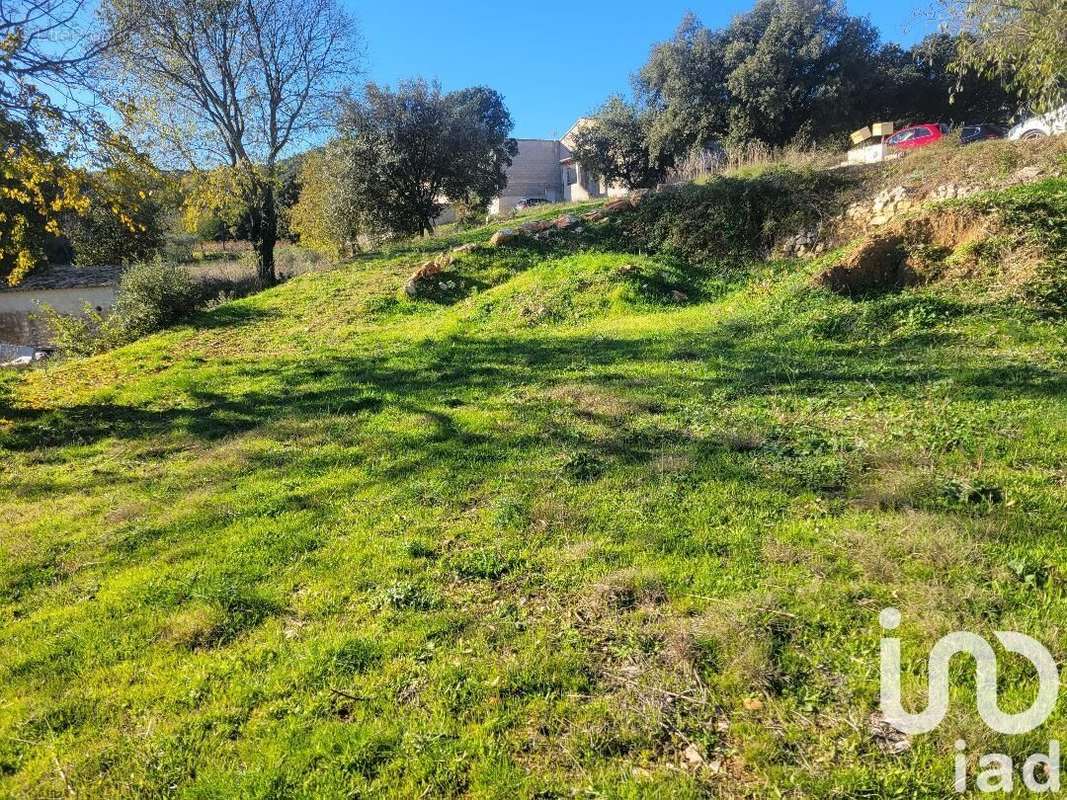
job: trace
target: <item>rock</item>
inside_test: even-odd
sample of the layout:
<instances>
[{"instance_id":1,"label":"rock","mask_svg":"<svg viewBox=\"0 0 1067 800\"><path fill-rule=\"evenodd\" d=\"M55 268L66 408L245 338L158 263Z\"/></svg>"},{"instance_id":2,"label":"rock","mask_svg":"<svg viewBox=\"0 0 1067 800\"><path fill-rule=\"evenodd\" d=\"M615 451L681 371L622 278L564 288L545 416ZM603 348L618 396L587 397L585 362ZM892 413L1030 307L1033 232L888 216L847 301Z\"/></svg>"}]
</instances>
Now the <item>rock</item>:
<instances>
[{"instance_id":1,"label":"rock","mask_svg":"<svg viewBox=\"0 0 1067 800\"><path fill-rule=\"evenodd\" d=\"M885 212L892 214L896 206L907 199L908 195L908 191L904 186L899 186L891 189L884 190L874 197L871 204L871 210L876 216Z\"/></svg>"},{"instance_id":2,"label":"rock","mask_svg":"<svg viewBox=\"0 0 1067 800\"><path fill-rule=\"evenodd\" d=\"M1033 166L1023 167L1012 174L1010 181L1014 183L1022 183L1032 181L1039 177L1042 173L1042 168L1035 165Z\"/></svg>"},{"instance_id":3,"label":"rock","mask_svg":"<svg viewBox=\"0 0 1067 800\"><path fill-rule=\"evenodd\" d=\"M870 211L868 204L861 202L850 204L850 206L846 209L846 216L850 219L858 219L866 217Z\"/></svg>"},{"instance_id":4,"label":"rock","mask_svg":"<svg viewBox=\"0 0 1067 800\"><path fill-rule=\"evenodd\" d=\"M545 220L536 220L525 223L519 227L519 231L526 234L537 234L546 231L552 226L552 222Z\"/></svg>"},{"instance_id":5,"label":"rock","mask_svg":"<svg viewBox=\"0 0 1067 800\"><path fill-rule=\"evenodd\" d=\"M689 744L683 752L683 756L688 766L692 768L697 768L703 766L706 760L695 745Z\"/></svg>"},{"instance_id":6,"label":"rock","mask_svg":"<svg viewBox=\"0 0 1067 800\"><path fill-rule=\"evenodd\" d=\"M519 238L520 233L513 229L509 229L505 228L498 231L490 238L489 245L495 247L503 246Z\"/></svg>"},{"instance_id":7,"label":"rock","mask_svg":"<svg viewBox=\"0 0 1067 800\"><path fill-rule=\"evenodd\" d=\"M414 273L412 277L419 279L429 278L441 273L445 265L440 259L435 258L423 263L418 270Z\"/></svg>"},{"instance_id":8,"label":"rock","mask_svg":"<svg viewBox=\"0 0 1067 800\"><path fill-rule=\"evenodd\" d=\"M407 295L413 299L419 296L424 286L441 273L447 264L442 264L444 257L439 257L428 261L422 264L409 278L405 285L404 290ZM451 262L450 256L447 263Z\"/></svg>"}]
</instances>

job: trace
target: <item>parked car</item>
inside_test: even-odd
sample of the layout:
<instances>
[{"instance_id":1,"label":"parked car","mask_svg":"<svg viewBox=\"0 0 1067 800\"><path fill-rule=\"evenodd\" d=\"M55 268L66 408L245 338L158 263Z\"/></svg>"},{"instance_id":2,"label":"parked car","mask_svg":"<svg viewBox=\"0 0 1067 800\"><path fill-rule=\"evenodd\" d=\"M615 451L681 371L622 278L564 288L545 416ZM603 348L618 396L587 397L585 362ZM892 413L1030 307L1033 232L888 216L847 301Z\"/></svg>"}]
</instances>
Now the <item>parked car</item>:
<instances>
[{"instance_id":1,"label":"parked car","mask_svg":"<svg viewBox=\"0 0 1067 800\"><path fill-rule=\"evenodd\" d=\"M1030 140L1058 134L1067 133L1067 105L1042 115L1032 115L1025 118L1010 129L1007 137L1012 140Z\"/></svg>"},{"instance_id":2,"label":"parked car","mask_svg":"<svg viewBox=\"0 0 1067 800\"><path fill-rule=\"evenodd\" d=\"M932 144L945 136L950 131L946 125L934 123L924 123L907 127L898 132L891 135L884 141L888 147L900 149L914 149Z\"/></svg>"},{"instance_id":3,"label":"parked car","mask_svg":"<svg viewBox=\"0 0 1067 800\"><path fill-rule=\"evenodd\" d=\"M519 201L515 207L517 211L521 211L536 207L536 206L545 205L549 203L548 199L532 197L534 198L525 198Z\"/></svg>"},{"instance_id":4,"label":"parked car","mask_svg":"<svg viewBox=\"0 0 1067 800\"><path fill-rule=\"evenodd\" d=\"M1002 139L1005 135L1004 129L996 125L985 123L976 123L974 124L964 125L961 129L960 138L961 144L968 144L979 141L993 139Z\"/></svg>"}]
</instances>

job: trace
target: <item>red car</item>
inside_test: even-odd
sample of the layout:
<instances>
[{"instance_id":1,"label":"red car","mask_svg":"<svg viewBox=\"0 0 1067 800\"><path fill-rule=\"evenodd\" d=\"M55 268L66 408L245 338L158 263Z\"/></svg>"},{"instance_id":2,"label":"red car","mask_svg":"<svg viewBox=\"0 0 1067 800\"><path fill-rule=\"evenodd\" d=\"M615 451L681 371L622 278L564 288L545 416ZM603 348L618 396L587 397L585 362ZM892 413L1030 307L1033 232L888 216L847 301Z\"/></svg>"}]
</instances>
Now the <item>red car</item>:
<instances>
[{"instance_id":1,"label":"red car","mask_svg":"<svg viewBox=\"0 0 1067 800\"><path fill-rule=\"evenodd\" d=\"M888 137L885 142L889 146L901 149L912 149L922 147L934 143L942 138L950 131L946 125L932 123L924 123L910 126Z\"/></svg>"}]
</instances>

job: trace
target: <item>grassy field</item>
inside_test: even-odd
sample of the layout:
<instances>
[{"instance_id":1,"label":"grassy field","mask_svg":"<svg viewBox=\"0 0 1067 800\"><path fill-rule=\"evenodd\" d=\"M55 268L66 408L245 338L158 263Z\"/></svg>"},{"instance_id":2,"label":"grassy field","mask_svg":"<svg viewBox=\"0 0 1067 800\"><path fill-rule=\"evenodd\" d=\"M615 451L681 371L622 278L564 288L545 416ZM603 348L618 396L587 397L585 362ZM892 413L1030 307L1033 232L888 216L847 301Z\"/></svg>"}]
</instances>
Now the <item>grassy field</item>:
<instances>
[{"instance_id":1,"label":"grassy field","mask_svg":"<svg viewBox=\"0 0 1067 800\"><path fill-rule=\"evenodd\" d=\"M407 300L398 291L426 250L486 236L479 230L363 259L212 310L182 326L106 355L0 379L0 797L813 797L951 797L953 741L1023 757L1067 732L1067 708L1034 735L1001 738L985 729L973 710L973 677L960 665L951 715L940 729L893 755L870 726L878 705L879 610L892 605L903 611L907 698L924 696L924 656L936 638L954 629L1029 632L1067 659L1067 327L1058 319L960 282L848 300L811 285L821 261L752 261L713 270L650 247L627 252L605 239L474 251L453 267L463 286L437 302ZM1034 685L1022 663L1001 659L1003 702L1027 706ZM1064 197L1067 186L1053 180L1033 192Z\"/></svg>"}]
</instances>

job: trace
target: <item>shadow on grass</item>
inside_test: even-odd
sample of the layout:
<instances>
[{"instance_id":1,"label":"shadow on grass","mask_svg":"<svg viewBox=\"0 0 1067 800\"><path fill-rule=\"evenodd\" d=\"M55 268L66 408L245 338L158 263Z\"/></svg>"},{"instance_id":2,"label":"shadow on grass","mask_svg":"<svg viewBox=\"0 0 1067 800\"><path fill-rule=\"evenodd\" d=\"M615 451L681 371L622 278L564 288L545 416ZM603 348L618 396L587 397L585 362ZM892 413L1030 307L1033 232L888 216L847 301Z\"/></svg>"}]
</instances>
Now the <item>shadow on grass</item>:
<instances>
[{"instance_id":1,"label":"shadow on grass","mask_svg":"<svg viewBox=\"0 0 1067 800\"><path fill-rule=\"evenodd\" d=\"M239 328L259 322L280 317L281 313L275 309L256 307L248 304L236 303L227 303L216 308L192 315L186 322L189 326L200 329Z\"/></svg>"},{"instance_id":2,"label":"shadow on grass","mask_svg":"<svg viewBox=\"0 0 1067 800\"><path fill-rule=\"evenodd\" d=\"M572 381L581 370L591 371L588 379L609 387L614 380L627 380L619 371L633 373L664 363L707 364L704 375L666 382L654 389L665 399L683 402L694 393L731 397L755 394L804 395L866 394L870 386L887 395L911 396L916 383L951 380L959 397L978 399L1064 396L1067 380L1063 373L1026 363L948 361L923 330L888 345L813 342L784 336L771 346L724 325L700 338L691 337L686 342L578 336L537 339L460 337L416 345L398 354L319 358L264 364L236 364L230 367L233 385L269 378L278 388L233 396L203 389L189 391L194 406L162 409L107 403L85 403L40 410L13 406L9 390L0 383L0 416L13 424L0 435L0 447L12 451L92 443L102 438L149 438L168 433L181 433L212 441L286 418L302 420L333 415L357 415L397 407L430 415L446 431L448 422L436 409L467 395L472 403L496 393ZM615 375L602 373L609 366Z\"/></svg>"}]
</instances>

